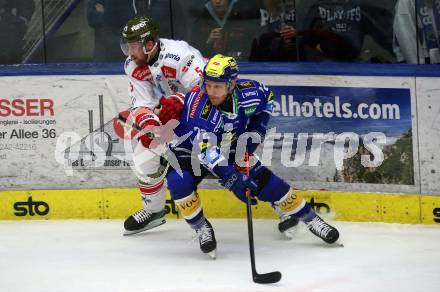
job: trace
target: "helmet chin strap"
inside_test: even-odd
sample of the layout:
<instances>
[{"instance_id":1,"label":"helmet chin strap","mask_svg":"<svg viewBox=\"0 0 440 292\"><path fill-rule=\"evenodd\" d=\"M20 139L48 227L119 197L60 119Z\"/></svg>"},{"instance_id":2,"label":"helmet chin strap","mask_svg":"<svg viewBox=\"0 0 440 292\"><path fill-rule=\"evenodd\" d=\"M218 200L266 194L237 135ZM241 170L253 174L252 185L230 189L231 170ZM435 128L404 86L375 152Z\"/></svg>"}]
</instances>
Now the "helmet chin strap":
<instances>
[{"instance_id":1,"label":"helmet chin strap","mask_svg":"<svg viewBox=\"0 0 440 292\"><path fill-rule=\"evenodd\" d=\"M158 42L156 41L152 49L147 52L146 49L145 45L143 46L143 50L144 54L148 56L147 59L147 63L149 63L152 58L152 54L155 49L157 48Z\"/></svg>"}]
</instances>

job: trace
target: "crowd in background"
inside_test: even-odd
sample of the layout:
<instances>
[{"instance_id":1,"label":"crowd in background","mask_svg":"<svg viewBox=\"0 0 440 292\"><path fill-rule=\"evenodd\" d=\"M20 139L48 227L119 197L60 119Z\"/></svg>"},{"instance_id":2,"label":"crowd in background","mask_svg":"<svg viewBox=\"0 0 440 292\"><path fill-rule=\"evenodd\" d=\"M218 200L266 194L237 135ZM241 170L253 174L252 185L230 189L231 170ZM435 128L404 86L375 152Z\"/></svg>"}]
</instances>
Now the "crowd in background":
<instances>
[{"instance_id":1,"label":"crowd in background","mask_svg":"<svg viewBox=\"0 0 440 292\"><path fill-rule=\"evenodd\" d=\"M58 0L0 0L0 64L32 62L31 55L40 50L63 50L63 56L49 62L75 61L80 62L117 62L125 59L119 47L120 32L127 20L137 14L150 16L160 24L161 37L185 40L198 49L207 57L220 53L233 56L240 61L320 61L386 63L439 63L440 15L440 0L230 0L69 0L72 4L67 9L59 11L56 21L40 30L41 35L27 33L30 27L46 22L42 16L45 6L55 5ZM88 30L93 48L88 56L75 57L74 50L81 51L85 38L73 33L68 37L75 38L75 46L68 48L56 40L57 32L61 30L70 17L74 17L80 31ZM24 42L31 38L37 39L34 46L24 51ZM82 7L84 13L74 13ZM85 29L79 22L88 24ZM41 45L48 43L47 48ZM33 62L46 62L39 60Z\"/></svg>"},{"instance_id":2,"label":"crowd in background","mask_svg":"<svg viewBox=\"0 0 440 292\"><path fill-rule=\"evenodd\" d=\"M0 64L6 64L21 63L21 57L23 54L24 37L28 27L31 18L35 10L35 5L34 1L24 0L0 0Z\"/></svg>"}]
</instances>

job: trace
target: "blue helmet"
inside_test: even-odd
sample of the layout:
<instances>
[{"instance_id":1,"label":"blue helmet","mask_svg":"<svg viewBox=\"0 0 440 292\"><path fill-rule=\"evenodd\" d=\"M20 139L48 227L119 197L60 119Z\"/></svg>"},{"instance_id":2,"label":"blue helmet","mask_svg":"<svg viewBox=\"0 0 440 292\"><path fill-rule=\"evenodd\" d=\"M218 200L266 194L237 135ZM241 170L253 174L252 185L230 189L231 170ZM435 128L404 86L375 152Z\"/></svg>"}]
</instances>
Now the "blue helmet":
<instances>
[{"instance_id":1,"label":"blue helmet","mask_svg":"<svg viewBox=\"0 0 440 292\"><path fill-rule=\"evenodd\" d=\"M222 82L229 83L233 80L237 78L238 74L238 66L236 60L232 57L226 56L219 54L217 54L209 60L203 71L203 76L204 80L209 80L218 82Z\"/></svg>"}]
</instances>

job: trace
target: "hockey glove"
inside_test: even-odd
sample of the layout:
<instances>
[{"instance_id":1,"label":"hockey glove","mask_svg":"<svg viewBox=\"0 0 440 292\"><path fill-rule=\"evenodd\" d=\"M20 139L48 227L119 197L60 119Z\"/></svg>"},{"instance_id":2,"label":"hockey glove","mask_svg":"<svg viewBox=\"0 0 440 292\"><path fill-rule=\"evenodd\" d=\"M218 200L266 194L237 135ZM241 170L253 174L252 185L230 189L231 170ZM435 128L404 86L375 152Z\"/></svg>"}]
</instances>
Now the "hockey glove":
<instances>
[{"instance_id":1,"label":"hockey glove","mask_svg":"<svg viewBox=\"0 0 440 292\"><path fill-rule=\"evenodd\" d=\"M246 203L247 201L246 192L247 188L251 190L251 196L252 196L252 192L258 191L258 186L257 182L253 180L244 174L237 171L232 171L224 178L220 180L221 185L222 185L231 191L235 194L237 198ZM257 204L256 198L251 198L251 204L253 205Z\"/></svg>"},{"instance_id":2,"label":"hockey glove","mask_svg":"<svg viewBox=\"0 0 440 292\"><path fill-rule=\"evenodd\" d=\"M159 119L150 109L143 107L139 107L134 109L131 114L134 120L134 127L140 131L136 136L145 148L150 148L151 143L154 138L154 128L161 125Z\"/></svg>"},{"instance_id":3,"label":"hockey glove","mask_svg":"<svg viewBox=\"0 0 440 292\"><path fill-rule=\"evenodd\" d=\"M184 94L177 93L167 97L163 97L160 99L158 107L156 107L154 111L158 116L160 121L164 125L169 121L173 119L179 120L184 106Z\"/></svg>"}]
</instances>

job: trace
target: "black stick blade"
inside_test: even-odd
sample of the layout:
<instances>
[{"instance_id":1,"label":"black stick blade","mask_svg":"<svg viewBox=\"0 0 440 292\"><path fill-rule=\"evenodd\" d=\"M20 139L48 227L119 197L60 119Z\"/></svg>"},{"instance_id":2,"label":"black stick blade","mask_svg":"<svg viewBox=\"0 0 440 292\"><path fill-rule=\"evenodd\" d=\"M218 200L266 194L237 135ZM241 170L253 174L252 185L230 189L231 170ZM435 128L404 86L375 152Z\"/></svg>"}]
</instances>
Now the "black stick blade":
<instances>
[{"instance_id":1,"label":"black stick blade","mask_svg":"<svg viewBox=\"0 0 440 292\"><path fill-rule=\"evenodd\" d=\"M275 283L279 282L282 276L282 275L279 271L276 271L272 272L263 274L259 274L257 273L253 274L253 280L255 283L264 284L268 284Z\"/></svg>"}]
</instances>

